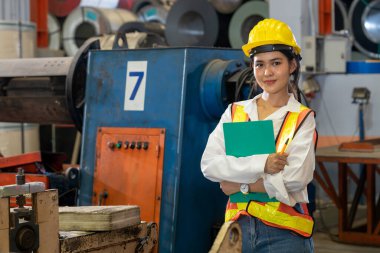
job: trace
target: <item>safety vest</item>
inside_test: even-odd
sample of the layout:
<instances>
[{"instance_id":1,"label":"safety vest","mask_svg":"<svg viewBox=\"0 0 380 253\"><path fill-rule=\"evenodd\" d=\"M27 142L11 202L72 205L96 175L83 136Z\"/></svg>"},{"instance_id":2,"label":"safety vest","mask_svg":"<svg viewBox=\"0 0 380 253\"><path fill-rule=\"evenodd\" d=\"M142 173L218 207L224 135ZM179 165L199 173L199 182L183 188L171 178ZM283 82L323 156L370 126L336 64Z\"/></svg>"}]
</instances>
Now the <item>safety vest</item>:
<instances>
[{"instance_id":1,"label":"safety vest","mask_svg":"<svg viewBox=\"0 0 380 253\"><path fill-rule=\"evenodd\" d=\"M311 237L313 229L314 223L313 219L309 214L305 203L299 204L303 210L301 214L292 207L280 202L275 199L269 199L269 196L265 193L256 193L261 198L255 198L247 203L245 202L232 203L229 198L227 205L225 216L225 221L236 220L242 215L250 215L259 219L267 225L290 230L304 237ZM288 112L285 117L276 139L276 151L280 152L287 141L287 146L294 137L300 127L309 114L314 113L312 110L301 104L300 112ZM231 112L232 118L232 122L244 122L249 120L249 116L246 114L242 105L233 104ZM317 133L315 130L314 135L314 143L316 146L317 138ZM266 200L259 203L260 199L266 199Z\"/></svg>"}]
</instances>

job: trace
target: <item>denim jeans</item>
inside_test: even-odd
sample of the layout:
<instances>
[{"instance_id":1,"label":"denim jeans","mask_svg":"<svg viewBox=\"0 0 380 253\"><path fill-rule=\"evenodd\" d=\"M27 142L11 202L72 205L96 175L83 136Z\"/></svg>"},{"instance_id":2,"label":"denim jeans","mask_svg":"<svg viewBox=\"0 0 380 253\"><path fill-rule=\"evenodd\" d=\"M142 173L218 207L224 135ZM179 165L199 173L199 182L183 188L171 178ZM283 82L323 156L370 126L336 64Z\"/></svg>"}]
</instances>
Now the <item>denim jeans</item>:
<instances>
[{"instance_id":1,"label":"denim jeans","mask_svg":"<svg viewBox=\"0 0 380 253\"><path fill-rule=\"evenodd\" d=\"M307 239L295 234L295 233L288 230L273 227L266 225L258 219L254 217L250 217L245 215L241 215L237 221L241 227L242 231L243 238L242 253L288 253L314 253L314 247L312 238Z\"/></svg>"}]
</instances>

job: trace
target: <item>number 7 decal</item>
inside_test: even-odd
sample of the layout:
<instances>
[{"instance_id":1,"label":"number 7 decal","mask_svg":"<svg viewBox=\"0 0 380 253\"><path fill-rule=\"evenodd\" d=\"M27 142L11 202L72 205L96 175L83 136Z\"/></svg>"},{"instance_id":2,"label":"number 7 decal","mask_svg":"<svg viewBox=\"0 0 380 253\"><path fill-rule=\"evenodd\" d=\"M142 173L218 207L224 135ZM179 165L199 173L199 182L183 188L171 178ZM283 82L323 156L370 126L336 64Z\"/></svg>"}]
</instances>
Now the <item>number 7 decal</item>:
<instances>
[{"instance_id":1,"label":"number 7 decal","mask_svg":"<svg viewBox=\"0 0 380 253\"><path fill-rule=\"evenodd\" d=\"M147 70L147 61L127 61L125 90L124 107L124 111L144 111L145 95L146 84Z\"/></svg>"},{"instance_id":2,"label":"number 7 decal","mask_svg":"<svg viewBox=\"0 0 380 253\"><path fill-rule=\"evenodd\" d=\"M137 92L140 86L142 80L144 76L144 72L129 72L129 76L132 77L138 77L138 78L135 85L133 90L129 99L132 100L134 100Z\"/></svg>"}]
</instances>

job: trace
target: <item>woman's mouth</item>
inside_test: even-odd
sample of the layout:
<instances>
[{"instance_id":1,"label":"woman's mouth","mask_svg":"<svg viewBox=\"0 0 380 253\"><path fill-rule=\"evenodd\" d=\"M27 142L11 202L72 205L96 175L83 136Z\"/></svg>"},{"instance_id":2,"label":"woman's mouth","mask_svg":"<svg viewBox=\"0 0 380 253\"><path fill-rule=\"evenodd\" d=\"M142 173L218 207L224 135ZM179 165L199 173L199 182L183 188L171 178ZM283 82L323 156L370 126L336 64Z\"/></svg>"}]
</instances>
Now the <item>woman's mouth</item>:
<instances>
[{"instance_id":1,"label":"woman's mouth","mask_svg":"<svg viewBox=\"0 0 380 253\"><path fill-rule=\"evenodd\" d=\"M265 80L264 83L268 85L271 85L275 83L277 81L275 80Z\"/></svg>"}]
</instances>

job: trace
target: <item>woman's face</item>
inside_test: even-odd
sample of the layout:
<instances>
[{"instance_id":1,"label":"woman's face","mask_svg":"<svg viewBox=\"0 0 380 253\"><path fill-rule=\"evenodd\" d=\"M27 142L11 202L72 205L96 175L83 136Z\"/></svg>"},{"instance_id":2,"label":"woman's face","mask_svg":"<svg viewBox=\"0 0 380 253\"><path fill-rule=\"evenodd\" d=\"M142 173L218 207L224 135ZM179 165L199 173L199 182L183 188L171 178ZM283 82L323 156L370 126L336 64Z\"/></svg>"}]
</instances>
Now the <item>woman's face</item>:
<instances>
[{"instance_id":1,"label":"woman's face","mask_svg":"<svg viewBox=\"0 0 380 253\"><path fill-rule=\"evenodd\" d=\"M268 52L260 53L254 56L253 63L253 68L255 77L257 82L263 90L270 94L288 94L288 87L290 75L296 68L296 64L295 60L289 61L287 57L282 53L278 51Z\"/></svg>"}]
</instances>

